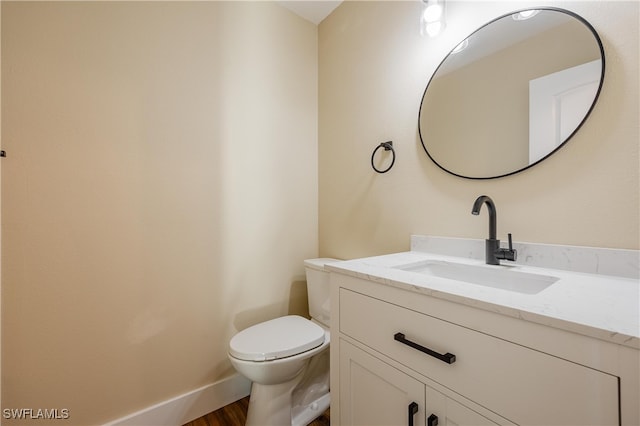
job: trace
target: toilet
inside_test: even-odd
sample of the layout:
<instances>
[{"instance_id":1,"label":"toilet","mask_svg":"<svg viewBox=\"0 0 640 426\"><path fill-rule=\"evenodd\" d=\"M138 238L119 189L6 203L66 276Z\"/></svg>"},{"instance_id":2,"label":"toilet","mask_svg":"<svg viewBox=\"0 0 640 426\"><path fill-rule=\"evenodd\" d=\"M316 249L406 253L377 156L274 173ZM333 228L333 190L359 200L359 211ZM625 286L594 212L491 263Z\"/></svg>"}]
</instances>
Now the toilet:
<instances>
[{"instance_id":1,"label":"toilet","mask_svg":"<svg viewBox=\"0 0 640 426\"><path fill-rule=\"evenodd\" d=\"M325 264L338 261L337 259L321 258L304 260L307 282L309 312L312 320L295 315L284 316L254 325L236 334L230 341L228 355L233 366L238 372L252 381L251 393L246 426L280 426L284 425L305 426L324 412L329 406L330 401L329 382L330 303L329 298L329 273L325 269Z\"/></svg>"}]
</instances>

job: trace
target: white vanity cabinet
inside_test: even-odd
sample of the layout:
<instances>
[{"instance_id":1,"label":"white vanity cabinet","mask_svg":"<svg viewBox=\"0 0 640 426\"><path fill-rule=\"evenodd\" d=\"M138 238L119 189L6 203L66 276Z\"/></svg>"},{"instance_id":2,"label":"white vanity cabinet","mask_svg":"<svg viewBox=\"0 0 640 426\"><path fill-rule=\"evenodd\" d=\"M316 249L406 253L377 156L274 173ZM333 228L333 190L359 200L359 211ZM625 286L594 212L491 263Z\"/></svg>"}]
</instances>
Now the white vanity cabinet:
<instances>
[{"instance_id":1,"label":"white vanity cabinet","mask_svg":"<svg viewBox=\"0 0 640 426\"><path fill-rule=\"evenodd\" d=\"M331 353L332 425L472 425L509 424L532 425L601 425L638 424L638 369L632 365L638 361L638 351L589 337L511 317L338 272L332 272L332 340Z\"/></svg>"},{"instance_id":2,"label":"white vanity cabinet","mask_svg":"<svg viewBox=\"0 0 640 426\"><path fill-rule=\"evenodd\" d=\"M478 425L494 425L498 424L475 412L416 379L384 362L367 352L343 340L340 344L340 391L341 399L340 424L376 426L399 425L431 426L442 425Z\"/></svg>"}]
</instances>

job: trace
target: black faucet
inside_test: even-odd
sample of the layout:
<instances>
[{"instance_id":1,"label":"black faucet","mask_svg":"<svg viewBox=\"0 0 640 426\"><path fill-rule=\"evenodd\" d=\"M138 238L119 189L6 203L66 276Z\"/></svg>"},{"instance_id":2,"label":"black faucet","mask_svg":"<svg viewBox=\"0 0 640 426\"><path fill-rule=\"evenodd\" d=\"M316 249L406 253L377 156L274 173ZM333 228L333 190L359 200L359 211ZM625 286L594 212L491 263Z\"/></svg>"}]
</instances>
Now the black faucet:
<instances>
[{"instance_id":1,"label":"black faucet","mask_svg":"<svg viewBox=\"0 0 640 426\"><path fill-rule=\"evenodd\" d=\"M471 213L474 215L478 215L483 204L487 205L489 216L489 238L485 240L486 242L486 264L499 265L501 259L515 261L517 257L517 251L512 248L512 236L509 232L508 237L509 247L508 249L500 248L500 240L497 239L497 214L495 206L491 198L485 195L482 195L475 200Z\"/></svg>"}]
</instances>

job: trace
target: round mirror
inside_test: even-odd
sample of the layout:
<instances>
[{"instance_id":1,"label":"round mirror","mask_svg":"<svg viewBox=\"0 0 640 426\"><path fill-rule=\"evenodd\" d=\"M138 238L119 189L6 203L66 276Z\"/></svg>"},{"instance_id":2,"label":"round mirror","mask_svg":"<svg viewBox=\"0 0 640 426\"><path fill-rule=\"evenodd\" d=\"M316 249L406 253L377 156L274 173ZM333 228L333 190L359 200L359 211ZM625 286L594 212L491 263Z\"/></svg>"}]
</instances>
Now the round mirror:
<instances>
[{"instance_id":1,"label":"round mirror","mask_svg":"<svg viewBox=\"0 0 640 426\"><path fill-rule=\"evenodd\" d=\"M431 159L442 169L457 176L473 179L487 179L507 176L524 170L548 157L571 138L589 115L600 93L604 76L604 52L600 38L589 23L575 13L555 8L515 11L495 19L474 32L449 53L436 70L425 90L419 113L419 132L423 147Z\"/></svg>"}]
</instances>

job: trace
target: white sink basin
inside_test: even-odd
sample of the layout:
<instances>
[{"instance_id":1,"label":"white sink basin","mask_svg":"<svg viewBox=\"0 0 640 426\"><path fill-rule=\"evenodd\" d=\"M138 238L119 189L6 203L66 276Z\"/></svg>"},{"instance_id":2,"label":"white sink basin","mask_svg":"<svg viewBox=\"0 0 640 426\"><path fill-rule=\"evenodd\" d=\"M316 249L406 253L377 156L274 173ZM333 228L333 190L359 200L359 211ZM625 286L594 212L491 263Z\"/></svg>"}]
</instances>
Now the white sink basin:
<instances>
[{"instance_id":1,"label":"white sink basin","mask_svg":"<svg viewBox=\"0 0 640 426\"><path fill-rule=\"evenodd\" d=\"M537 294L559 280L557 277L518 271L509 270L507 266L483 266L435 260L424 260L426 261L395 267L398 269L436 277L460 281L467 283L527 294Z\"/></svg>"}]
</instances>

